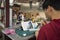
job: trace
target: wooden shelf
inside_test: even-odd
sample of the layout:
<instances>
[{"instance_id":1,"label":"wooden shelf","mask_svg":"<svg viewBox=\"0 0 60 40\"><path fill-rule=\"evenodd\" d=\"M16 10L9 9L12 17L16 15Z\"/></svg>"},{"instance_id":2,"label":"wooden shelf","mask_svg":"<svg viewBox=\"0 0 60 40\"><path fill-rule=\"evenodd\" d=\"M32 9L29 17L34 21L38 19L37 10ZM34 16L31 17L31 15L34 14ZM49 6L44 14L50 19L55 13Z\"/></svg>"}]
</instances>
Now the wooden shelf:
<instances>
[{"instance_id":1,"label":"wooden shelf","mask_svg":"<svg viewBox=\"0 0 60 40\"><path fill-rule=\"evenodd\" d=\"M0 9L4 9L4 7L0 7Z\"/></svg>"}]
</instances>

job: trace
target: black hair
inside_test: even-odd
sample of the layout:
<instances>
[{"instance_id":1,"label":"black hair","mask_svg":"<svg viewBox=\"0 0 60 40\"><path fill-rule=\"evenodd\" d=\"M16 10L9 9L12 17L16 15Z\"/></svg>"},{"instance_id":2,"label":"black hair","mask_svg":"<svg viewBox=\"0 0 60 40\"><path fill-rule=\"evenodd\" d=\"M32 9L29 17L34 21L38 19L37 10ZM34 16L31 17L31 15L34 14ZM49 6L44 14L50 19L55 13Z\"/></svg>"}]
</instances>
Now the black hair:
<instances>
[{"instance_id":1,"label":"black hair","mask_svg":"<svg viewBox=\"0 0 60 40\"><path fill-rule=\"evenodd\" d=\"M42 6L44 8L42 9L47 9L49 5L50 6L52 7L56 10L60 10L60 0L45 0Z\"/></svg>"},{"instance_id":2,"label":"black hair","mask_svg":"<svg viewBox=\"0 0 60 40\"><path fill-rule=\"evenodd\" d=\"M21 15L19 14L23 14L23 12L19 12L18 14Z\"/></svg>"},{"instance_id":3,"label":"black hair","mask_svg":"<svg viewBox=\"0 0 60 40\"><path fill-rule=\"evenodd\" d=\"M16 4L14 4L13 7L20 7L20 5Z\"/></svg>"}]
</instances>

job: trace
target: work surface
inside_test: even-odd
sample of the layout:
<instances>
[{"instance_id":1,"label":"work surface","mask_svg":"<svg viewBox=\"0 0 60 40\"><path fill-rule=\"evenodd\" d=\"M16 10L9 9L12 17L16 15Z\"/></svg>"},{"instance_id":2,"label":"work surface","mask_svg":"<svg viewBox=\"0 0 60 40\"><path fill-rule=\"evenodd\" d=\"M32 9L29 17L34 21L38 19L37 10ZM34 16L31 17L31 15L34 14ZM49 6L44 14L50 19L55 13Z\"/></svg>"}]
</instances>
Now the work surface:
<instances>
[{"instance_id":1,"label":"work surface","mask_svg":"<svg viewBox=\"0 0 60 40\"><path fill-rule=\"evenodd\" d=\"M20 37L19 32L17 34L16 32L13 36L12 34L6 35L13 40L27 40L35 35L33 34L26 36L21 36ZM5 31L3 30L2 31L5 35ZM22 31L20 31L21 34ZM16 30L18 31L20 30ZM22 34L23 34L24 33L22 33Z\"/></svg>"}]
</instances>

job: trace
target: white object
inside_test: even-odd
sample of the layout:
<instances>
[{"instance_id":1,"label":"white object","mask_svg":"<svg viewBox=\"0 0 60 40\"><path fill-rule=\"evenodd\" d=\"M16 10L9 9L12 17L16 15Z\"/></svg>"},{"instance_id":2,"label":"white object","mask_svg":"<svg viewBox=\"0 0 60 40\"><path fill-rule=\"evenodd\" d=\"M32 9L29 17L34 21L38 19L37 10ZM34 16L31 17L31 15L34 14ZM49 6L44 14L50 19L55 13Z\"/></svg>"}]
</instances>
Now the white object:
<instances>
[{"instance_id":1,"label":"white object","mask_svg":"<svg viewBox=\"0 0 60 40\"><path fill-rule=\"evenodd\" d=\"M29 31L35 31L39 29L37 29L29 29Z\"/></svg>"},{"instance_id":2,"label":"white object","mask_svg":"<svg viewBox=\"0 0 60 40\"><path fill-rule=\"evenodd\" d=\"M37 23L33 23L30 21L26 21L28 22L21 22L22 27L24 31L29 30L34 31L39 30L34 28L36 28L38 24ZM30 22L31 22L31 23L30 24Z\"/></svg>"},{"instance_id":3,"label":"white object","mask_svg":"<svg viewBox=\"0 0 60 40\"><path fill-rule=\"evenodd\" d=\"M2 7L4 7L4 1L2 1L1 6Z\"/></svg>"},{"instance_id":4,"label":"white object","mask_svg":"<svg viewBox=\"0 0 60 40\"><path fill-rule=\"evenodd\" d=\"M23 34L23 36L26 36L26 34Z\"/></svg>"},{"instance_id":5,"label":"white object","mask_svg":"<svg viewBox=\"0 0 60 40\"><path fill-rule=\"evenodd\" d=\"M21 24L24 31L28 30L29 26L29 21L25 22L22 21Z\"/></svg>"},{"instance_id":6,"label":"white object","mask_svg":"<svg viewBox=\"0 0 60 40\"><path fill-rule=\"evenodd\" d=\"M33 29L37 27L38 23L37 25L37 22L33 23L32 22Z\"/></svg>"},{"instance_id":7,"label":"white object","mask_svg":"<svg viewBox=\"0 0 60 40\"><path fill-rule=\"evenodd\" d=\"M0 26L3 28L5 28L3 23L0 23Z\"/></svg>"}]
</instances>

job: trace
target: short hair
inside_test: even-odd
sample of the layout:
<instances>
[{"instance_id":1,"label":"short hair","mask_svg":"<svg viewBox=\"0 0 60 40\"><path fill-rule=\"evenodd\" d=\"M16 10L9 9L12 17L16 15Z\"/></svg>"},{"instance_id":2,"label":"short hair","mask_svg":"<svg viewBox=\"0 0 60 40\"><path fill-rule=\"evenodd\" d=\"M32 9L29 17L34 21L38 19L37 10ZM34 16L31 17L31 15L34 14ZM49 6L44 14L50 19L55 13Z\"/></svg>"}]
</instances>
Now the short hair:
<instances>
[{"instance_id":1,"label":"short hair","mask_svg":"<svg viewBox=\"0 0 60 40\"><path fill-rule=\"evenodd\" d=\"M60 10L60 0L45 0L42 6L43 8L43 10L48 8L48 6L51 6L52 7L56 10Z\"/></svg>"},{"instance_id":2,"label":"short hair","mask_svg":"<svg viewBox=\"0 0 60 40\"><path fill-rule=\"evenodd\" d=\"M16 4L14 4L13 7L20 7L20 5Z\"/></svg>"}]
</instances>

